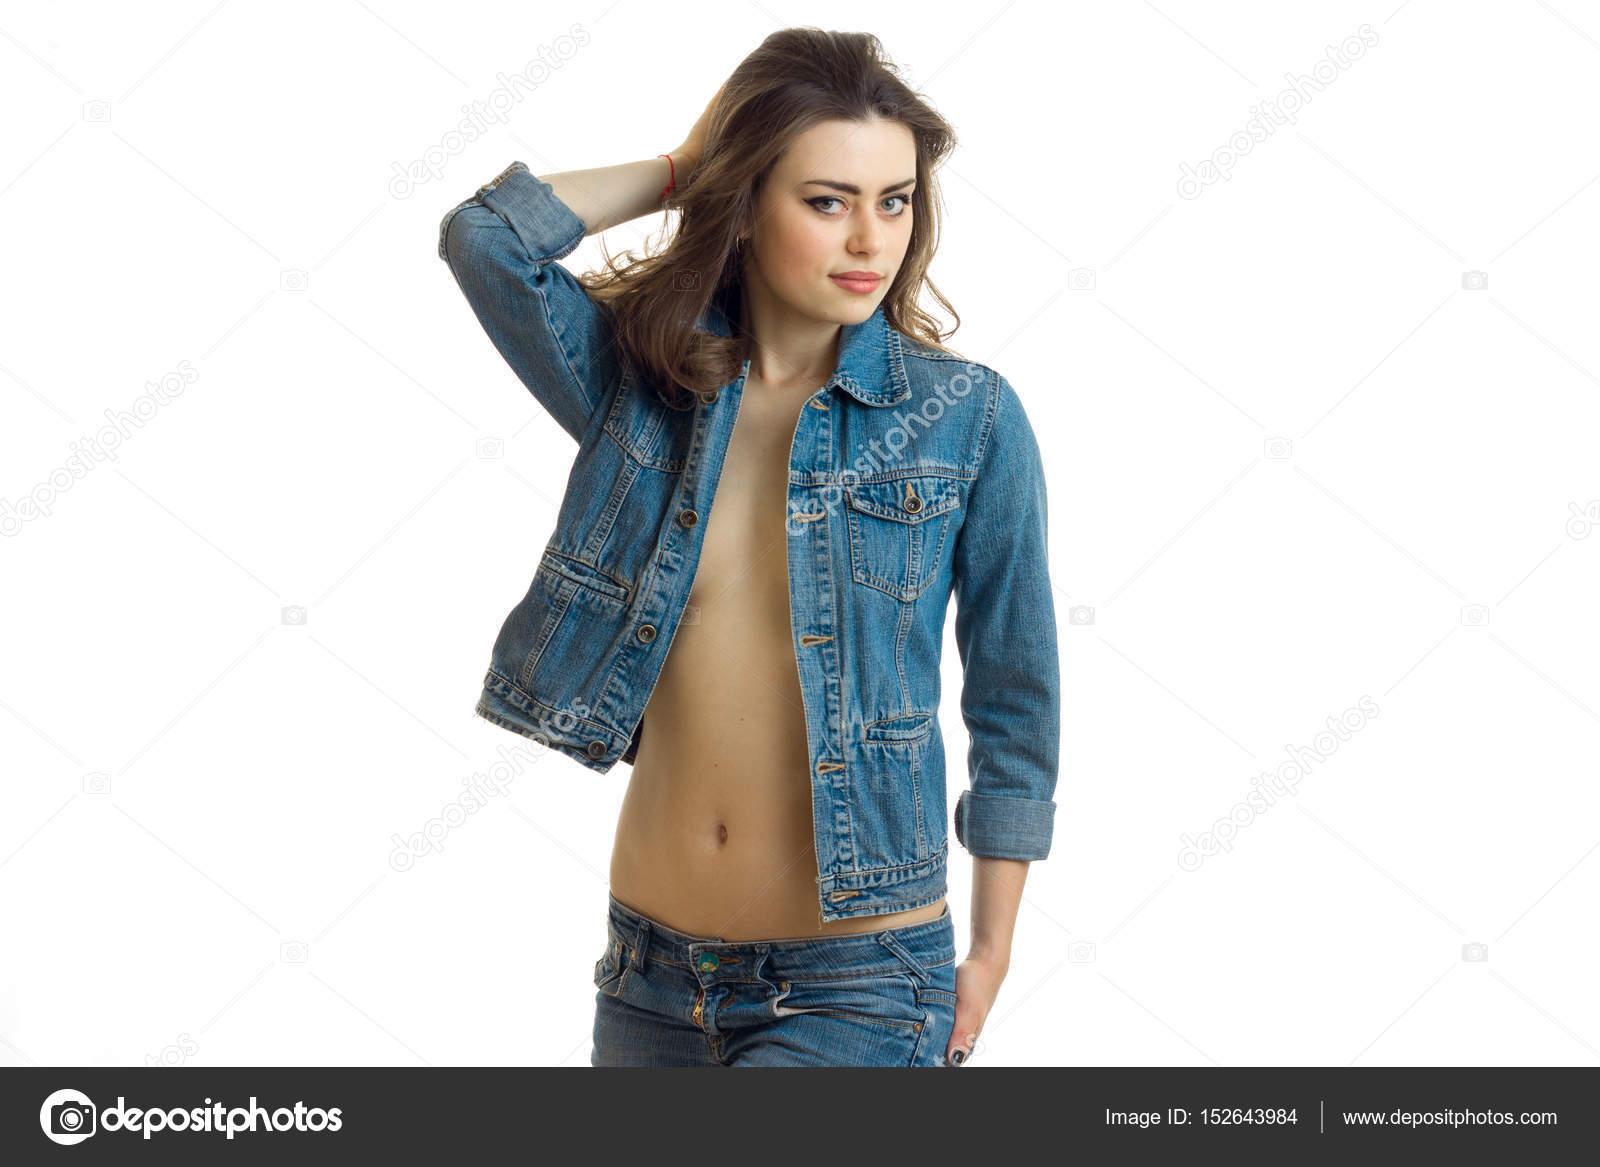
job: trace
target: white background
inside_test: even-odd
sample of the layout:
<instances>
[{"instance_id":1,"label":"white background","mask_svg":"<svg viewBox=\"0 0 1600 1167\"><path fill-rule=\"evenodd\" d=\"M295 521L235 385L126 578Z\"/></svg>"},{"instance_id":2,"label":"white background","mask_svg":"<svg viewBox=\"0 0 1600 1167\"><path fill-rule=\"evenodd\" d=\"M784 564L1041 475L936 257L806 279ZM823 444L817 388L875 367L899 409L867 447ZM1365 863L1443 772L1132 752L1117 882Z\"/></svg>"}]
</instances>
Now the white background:
<instances>
[{"instance_id":1,"label":"white background","mask_svg":"<svg viewBox=\"0 0 1600 1167\"><path fill-rule=\"evenodd\" d=\"M472 715L492 641L550 535L574 447L493 351L435 251L442 214L517 158L539 174L647 158L676 145L722 79L769 31L793 23L871 30L957 129L961 146L942 174L949 215L932 275L963 316L952 344L1014 382L1045 449L1066 723L1054 852L1031 869L1010 971L972 1065L1595 1064L1600 1058L1597 952L1600 581L1600 342L1596 282L1600 5L1589 3L1105 3L726 5L591 4L6 4L0 11L0 202L8 251L0 275L0 588L0 1064L587 1064L610 841L629 768L602 776L546 753L408 872L390 867L391 836L416 831L521 739ZM1379 39L1195 199L1177 181L1365 23ZM1229 850L1186 868L1182 848L1365 696L1379 709L1264 814L1242 809ZM106 419L188 369L195 379L32 520L12 515ZM449 136L463 112L541 56L558 63L474 144ZM958 661L947 629L944 718L953 804L966 778ZM970 860L952 841L951 904L962 954L968 937ZM394 168L432 155L438 177L397 193ZM612 250L641 245L659 215L607 233ZM565 262L580 271L599 255L593 237Z\"/></svg>"}]
</instances>

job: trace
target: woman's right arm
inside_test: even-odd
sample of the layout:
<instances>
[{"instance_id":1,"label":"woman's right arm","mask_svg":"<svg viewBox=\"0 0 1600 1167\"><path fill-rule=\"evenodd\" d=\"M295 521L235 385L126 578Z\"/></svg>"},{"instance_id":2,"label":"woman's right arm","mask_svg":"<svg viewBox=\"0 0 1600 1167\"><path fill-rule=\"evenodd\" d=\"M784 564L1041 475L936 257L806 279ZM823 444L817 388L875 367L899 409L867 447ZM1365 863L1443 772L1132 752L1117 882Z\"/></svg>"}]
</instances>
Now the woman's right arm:
<instances>
[{"instance_id":1,"label":"woman's right arm","mask_svg":"<svg viewBox=\"0 0 1600 1167\"><path fill-rule=\"evenodd\" d=\"M661 209L663 192L674 174L681 187L694 165L694 155L681 147L671 152L672 164L660 157L606 167L569 171L545 176L555 195L586 224L586 234L593 234Z\"/></svg>"},{"instance_id":2,"label":"woman's right arm","mask_svg":"<svg viewBox=\"0 0 1600 1167\"><path fill-rule=\"evenodd\" d=\"M668 160L660 157L608 167L554 174L541 181L518 161L443 216L438 249L487 335L517 376L569 435L580 441L597 407L618 377L619 365L608 315L558 260L573 251L586 236L659 209L669 174ZM678 183L684 182L698 155L692 144L672 152Z\"/></svg>"}]
</instances>

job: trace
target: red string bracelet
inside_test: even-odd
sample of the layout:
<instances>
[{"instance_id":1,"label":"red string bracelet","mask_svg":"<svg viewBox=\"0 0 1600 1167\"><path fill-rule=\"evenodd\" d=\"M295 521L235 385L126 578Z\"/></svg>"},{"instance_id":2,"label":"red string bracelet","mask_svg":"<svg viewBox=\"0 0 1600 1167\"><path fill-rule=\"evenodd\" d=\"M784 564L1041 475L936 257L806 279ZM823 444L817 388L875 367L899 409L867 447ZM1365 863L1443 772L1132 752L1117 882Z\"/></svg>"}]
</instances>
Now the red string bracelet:
<instances>
[{"instance_id":1,"label":"red string bracelet","mask_svg":"<svg viewBox=\"0 0 1600 1167\"><path fill-rule=\"evenodd\" d=\"M670 154L659 154L658 156L667 158L669 165L670 180L668 184L661 193L661 199L665 200L674 188L675 184L675 166Z\"/></svg>"}]
</instances>

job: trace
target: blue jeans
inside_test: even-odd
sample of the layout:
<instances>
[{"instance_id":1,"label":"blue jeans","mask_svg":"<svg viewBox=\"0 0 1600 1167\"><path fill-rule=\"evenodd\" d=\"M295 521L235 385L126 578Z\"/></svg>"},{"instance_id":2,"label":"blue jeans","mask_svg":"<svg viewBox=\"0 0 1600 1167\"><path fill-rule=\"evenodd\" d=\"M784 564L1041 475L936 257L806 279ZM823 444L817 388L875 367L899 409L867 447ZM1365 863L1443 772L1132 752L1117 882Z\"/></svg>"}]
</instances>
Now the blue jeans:
<instances>
[{"instance_id":1,"label":"blue jeans","mask_svg":"<svg viewBox=\"0 0 1600 1167\"><path fill-rule=\"evenodd\" d=\"M632 910L608 894L607 946L594 968L596 991L592 1066L942 1066L954 1027L956 951L949 907L936 919L877 931L812 938L730 941L681 933Z\"/></svg>"}]
</instances>

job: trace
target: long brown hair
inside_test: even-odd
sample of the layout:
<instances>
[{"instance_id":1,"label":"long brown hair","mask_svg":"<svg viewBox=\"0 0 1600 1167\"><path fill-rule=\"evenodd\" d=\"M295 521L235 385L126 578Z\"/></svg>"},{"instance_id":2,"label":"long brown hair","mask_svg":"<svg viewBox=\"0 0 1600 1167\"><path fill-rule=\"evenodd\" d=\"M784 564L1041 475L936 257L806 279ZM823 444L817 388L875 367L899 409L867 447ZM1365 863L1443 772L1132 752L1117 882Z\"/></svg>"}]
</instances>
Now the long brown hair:
<instances>
[{"instance_id":1,"label":"long brown hair","mask_svg":"<svg viewBox=\"0 0 1600 1167\"><path fill-rule=\"evenodd\" d=\"M700 163L664 202L664 210L681 210L681 221L662 251L637 257L629 250L619 261L602 246L607 270L578 276L592 297L610 309L624 366L656 387L668 404L685 405L690 393L707 393L735 379L748 353L749 338L742 324L742 267L734 246L741 224L752 221L761 186L793 138L821 121L885 119L905 124L915 140L917 182L911 196L913 224L907 253L882 303L890 327L940 349L959 326L959 315L926 275L937 246L941 200L933 172L955 147L954 129L902 80L875 35L800 27L773 32L733 70L711 111ZM694 326L713 301L732 325L732 337L722 337ZM944 333L918 303L924 286L957 323Z\"/></svg>"}]
</instances>

